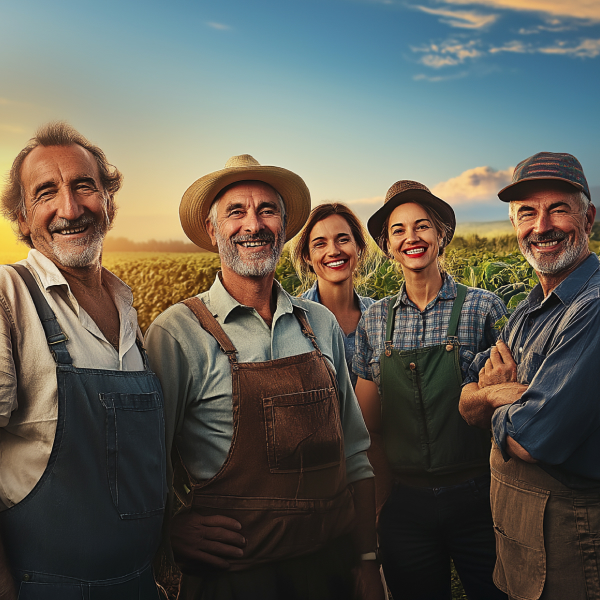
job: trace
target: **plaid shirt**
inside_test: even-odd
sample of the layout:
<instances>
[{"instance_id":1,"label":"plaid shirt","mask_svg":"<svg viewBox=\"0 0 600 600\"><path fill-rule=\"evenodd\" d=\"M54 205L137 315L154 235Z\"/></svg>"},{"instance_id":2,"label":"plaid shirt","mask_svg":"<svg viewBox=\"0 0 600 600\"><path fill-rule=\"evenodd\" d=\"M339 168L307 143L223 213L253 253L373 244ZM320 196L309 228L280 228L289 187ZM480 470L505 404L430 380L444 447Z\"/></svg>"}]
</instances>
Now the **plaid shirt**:
<instances>
[{"instance_id":1,"label":"plaid shirt","mask_svg":"<svg viewBox=\"0 0 600 600\"><path fill-rule=\"evenodd\" d=\"M380 388L380 355L384 351L387 319L390 302L395 299L396 312L392 344L396 350L409 350L438 345L445 342L449 322L454 300L457 293L456 283L450 275L445 275L443 284L437 295L422 312L417 307L408 297L403 283L399 297L395 296L388 297L372 305L363 315L356 331L356 348L353 364L353 371L361 378L374 381ZM461 371L464 378L475 355L494 344L500 332L494 328L494 323L507 313L502 300L492 292L476 288L468 288L459 321L457 335L460 343L459 354Z\"/></svg>"}]
</instances>

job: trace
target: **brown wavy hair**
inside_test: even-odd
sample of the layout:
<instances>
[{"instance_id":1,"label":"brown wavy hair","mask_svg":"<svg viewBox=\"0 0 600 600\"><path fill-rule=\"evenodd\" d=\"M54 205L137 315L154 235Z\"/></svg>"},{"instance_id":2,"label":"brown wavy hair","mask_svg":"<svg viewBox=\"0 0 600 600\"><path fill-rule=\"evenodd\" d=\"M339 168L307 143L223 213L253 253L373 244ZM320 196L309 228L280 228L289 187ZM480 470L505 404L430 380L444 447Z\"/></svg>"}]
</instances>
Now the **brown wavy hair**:
<instances>
[{"instance_id":1,"label":"brown wavy hair","mask_svg":"<svg viewBox=\"0 0 600 600\"><path fill-rule=\"evenodd\" d=\"M1 213L12 223L17 224L19 215L25 216L25 197L20 175L21 168L27 156L38 146L70 146L75 144L79 145L88 151L94 156L99 170L100 180L106 200L106 209L109 222L113 221L117 208L113 197L121 187L123 178L119 170L108 162L104 153L99 147L93 144L66 122L58 121L49 123L39 128L26 146L19 153L13 162L12 166L7 178L7 185L0 197ZM30 237L23 235L17 225L15 230L19 239L32 248Z\"/></svg>"},{"instance_id":2,"label":"brown wavy hair","mask_svg":"<svg viewBox=\"0 0 600 600\"><path fill-rule=\"evenodd\" d=\"M355 272L363 267L370 253L370 249L368 243L369 235L361 222L354 212L347 205L340 203L324 203L313 208L303 228L292 241L290 251L290 258L295 269L303 283L314 280L315 276L312 266L308 262L310 258L309 241L312 230L317 223L332 215L339 215L345 219L350 228L358 249L358 261Z\"/></svg>"}]
</instances>

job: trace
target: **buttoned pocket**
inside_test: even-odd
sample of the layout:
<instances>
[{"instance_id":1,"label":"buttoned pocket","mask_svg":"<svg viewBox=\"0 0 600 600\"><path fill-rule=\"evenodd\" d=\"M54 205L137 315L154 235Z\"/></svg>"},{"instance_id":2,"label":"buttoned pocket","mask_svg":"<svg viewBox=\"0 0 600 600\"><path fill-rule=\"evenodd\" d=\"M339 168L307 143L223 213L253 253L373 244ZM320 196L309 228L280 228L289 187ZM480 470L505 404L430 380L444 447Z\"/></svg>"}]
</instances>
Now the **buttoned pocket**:
<instances>
[{"instance_id":1,"label":"buttoned pocket","mask_svg":"<svg viewBox=\"0 0 600 600\"><path fill-rule=\"evenodd\" d=\"M106 411L106 429L107 463L110 490L113 501L122 519L133 519L151 516L164 510L166 498L165 430L162 399L157 392L135 394L121 393L104 393L99 395L100 400Z\"/></svg>"},{"instance_id":2,"label":"buttoned pocket","mask_svg":"<svg viewBox=\"0 0 600 600\"><path fill-rule=\"evenodd\" d=\"M497 551L497 560L494 572L494 583L511 597L523 600L537 600L541 595L546 578L546 554L544 544L543 523L546 506L550 493L541 489L527 489L515 486L497 477L492 470L491 501Z\"/></svg>"},{"instance_id":3,"label":"buttoned pocket","mask_svg":"<svg viewBox=\"0 0 600 600\"><path fill-rule=\"evenodd\" d=\"M343 441L335 388L332 387L271 397L263 399L264 416L267 435L267 445L268 461L271 472L295 472L316 470L338 465L343 458Z\"/></svg>"}]
</instances>

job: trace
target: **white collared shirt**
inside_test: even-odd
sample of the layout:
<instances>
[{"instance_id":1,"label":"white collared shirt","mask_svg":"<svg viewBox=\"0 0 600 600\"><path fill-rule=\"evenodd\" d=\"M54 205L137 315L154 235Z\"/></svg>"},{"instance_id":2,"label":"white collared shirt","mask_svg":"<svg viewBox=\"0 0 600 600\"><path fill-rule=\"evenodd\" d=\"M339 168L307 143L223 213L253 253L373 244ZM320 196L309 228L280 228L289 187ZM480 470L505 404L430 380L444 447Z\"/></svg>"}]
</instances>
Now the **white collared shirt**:
<instances>
[{"instance_id":1,"label":"white collared shirt","mask_svg":"<svg viewBox=\"0 0 600 600\"><path fill-rule=\"evenodd\" d=\"M23 281L13 268L2 266L0 273L0 511L16 504L31 491L45 470L53 444L58 414L56 364L49 350L41 323L30 295ZM96 324L78 303L64 277L55 264L38 251L31 250L26 260L19 262L29 268L68 338L67 347L75 367L111 370L136 371L143 370L143 361L135 340L138 328L131 290L117 277L105 269L102 274L103 282L111 295L120 318L120 335L118 351L109 343Z\"/></svg>"}]
</instances>

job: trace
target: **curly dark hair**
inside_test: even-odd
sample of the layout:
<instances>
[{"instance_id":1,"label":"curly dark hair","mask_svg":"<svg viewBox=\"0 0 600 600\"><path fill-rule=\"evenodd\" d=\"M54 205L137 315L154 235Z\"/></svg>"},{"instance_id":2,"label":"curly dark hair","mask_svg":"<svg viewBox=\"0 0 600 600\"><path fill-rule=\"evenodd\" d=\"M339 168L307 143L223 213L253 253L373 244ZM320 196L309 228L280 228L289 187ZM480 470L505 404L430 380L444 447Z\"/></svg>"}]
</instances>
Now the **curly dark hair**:
<instances>
[{"instance_id":1,"label":"curly dark hair","mask_svg":"<svg viewBox=\"0 0 600 600\"><path fill-rule=\"evenodd\" d=\"M19 153L13 162L12 166L7 178L7 185L0 197L1 213L10 221L16 224L20 215L25 216L25 198L20 173L23 163L30 152L39 146L70 146L75 144L79 145L91 153L96 160L103 189L102 193L106 196L108 221L112 224L117 208L113 197L121 187L123 178L119 170L108 162L104 153L99 147L93 144L66 122L58 121L49 123L39 128L26 146ZM32 248L30 237L23 235L17 226L16 231L19 239Z\"/></svg>"}]
</instances>

